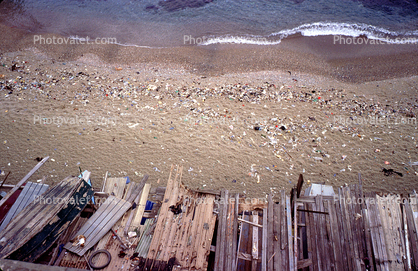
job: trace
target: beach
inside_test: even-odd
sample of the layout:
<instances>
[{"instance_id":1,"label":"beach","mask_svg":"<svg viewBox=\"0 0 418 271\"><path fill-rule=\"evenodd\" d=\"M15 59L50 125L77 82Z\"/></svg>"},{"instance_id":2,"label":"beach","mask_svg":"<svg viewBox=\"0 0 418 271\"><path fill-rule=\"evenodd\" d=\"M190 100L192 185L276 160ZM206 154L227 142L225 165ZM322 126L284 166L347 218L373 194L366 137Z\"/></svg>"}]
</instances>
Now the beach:
<instances>
[{"instance_id":1,"label":"beach","mask_svg":"<svg viewBox=\"0 0 418 271\"><path fill-rule=\"evenodd\" d=\"M416 118L418 111L417 45L371 44L336 44L331 36L290 38L271 46L216 44L204 47L195 45L164 48L151 48L106 44L34 44L34 35L22 30L0 25L0 151L0 170L6 174L11 172L6 183L17 184L37 163L36 158L49 157L49 161L33 175L33 182L45 176L48 184L57 183L69 175L77 175L80 170L91 170L93 186L98 191L107 171L110 176L127 176L138 181L147 173L152 184L164 186L172 164L182 164L185 170L182 179L185 185L195 190L214 190L227 189L252 197L264 197L268 194L291 189L302 173L306 183L322 183L337 187L357 182L360 172L365 191L411 193L418 185L418 166L412 164L418 161L417 124ZM392 169L396 173L384 175L383 168ZM66 37L47 33L43 37Z\"/></svg>"}]
</instances>

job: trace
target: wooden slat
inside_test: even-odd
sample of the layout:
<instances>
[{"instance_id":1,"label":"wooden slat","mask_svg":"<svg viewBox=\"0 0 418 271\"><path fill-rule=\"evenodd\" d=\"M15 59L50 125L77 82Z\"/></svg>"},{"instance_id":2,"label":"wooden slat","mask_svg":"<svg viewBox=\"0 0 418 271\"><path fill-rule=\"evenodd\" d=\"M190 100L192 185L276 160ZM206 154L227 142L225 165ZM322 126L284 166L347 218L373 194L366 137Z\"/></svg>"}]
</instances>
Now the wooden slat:
<instances>
[{"instance_id":1,"label":"wooden slat","mask_svg":"<svg viewBox=\"0 0 418 271\"><path fill-rule=\"evenodd\" d=\"M412 268L418 269L418 234L414 219L413 210L412 212L411 204L407 201L406 200L404 204L408 230L409 243L411 247L411 254L412 258L411 260Z\"/></svg>"},{"instance_id":2,"label":"wooden slat","mask_svg":"<svg viewBox=\"0 0 418 271\"><path fill-rule=\"evenodd\" d=\"M44 226L42 230L18 249L11 254L8 258L29 262L33 262L52 246L59 237L79 215L93 195L93 189L88 183L82 180L77 188L72 195L70 199L49 223Z\"/></svg>"},{"instance_id":3,"label":"wooden slat","mask_svg":"<svg viewBox=\"0 0 418 271\"><path fill-rule=\"evenodd\" d=\"M280 239L281 245L280 243L281 260L282 258L281 263L282 265L281 270L288 270L289 268L289 243L287 223L288 215L287 217L287 212L286 208L287 208L286 202L287 198L284 190L282 190L281 193L281 209L280 207L281 212L280 227L281 228L280 232L281 234Z\"/></svg>"},{"instance_id":4,"label":"wooden slat","mask_svg":"<svg viewBox=\"0 0 418 271\"><path fill-rule=\"evenodd\" d=\"M267 241L268 239L267 232L268 219L267 208L264 208L263 211L263 217L262 240L262 266L261 270L264 271L268 270L267 269L267 259L268 261L267 254Z\"/></svg>"},{"instance_id":5,"label":"wooden slat","mask_svg":"<svg viewBox=\"0 0 418 271\"><path fill-rule=\"evenodd\" d=\"M233 229L233 241L232 245L233 249L232 260L232 269L230 270L234 271L236 270L237 252L237 241L238 229L238 225L239 205L239 195L238 192L235 196L235 208L234 212Z\"/></svg>"},{"instance_id":6,"label":"wooden slat","mask_svg":"<svg viewBox=\"0 0 418 271\"><path fill-rule=\"evenodd\" d=\"M256 271L257 269L257 261L259 258L259 231L258 233L259 227L253 226L252 227L252 247L251 251L252 259L252 265L251 269L252 271ZM258 224L258 212L254 211L252 213L252 221L254 224Z\"/></svg>"},{"instance_id":7,"label":"wooden slat","mask_svg":"<svg viewBox=\"0 0 418 271\"><path fill-rule=\"evenodd\" d=\"M298 206L297 199L297 193L296 189L293 189L293 200L294 198L293 207L293 236L293 246L294 246L293 250L294 257L294 271L298 270L297 266L298 258L298 228L297 223L298 225L297 210ZM301 188L303 183L303 178L301 173L299 178L298 185L300 185Z\"/></svg>"},{"instance_id":8,"label":"wooden slat","mask_svg":"<svg viewBox=\"0 0 418 271\"><path fill-rule=\"evenodd\" d=\"M80 256L82 256L104 236L111 228L123 215L131 206L131 204L123 199L119 199L113 196L109 196L104 203L79 231L76 236L80 235L84 235L86 238L86 242L84 247L76 247L72 246L72 243L67 243L65 246L66 249L73 252Z\"/></svg>"},{"instance_id":9,"label":"wooden slat","mask_svg":"<svg viewBox=\"0 0 418 271\"><path fill-rule=\"evenodd\" d=\"M266 238L267 242L266 247L266 257L267 261L269 261L267 264L267 269L269 270L273 270L274 262L271 258L274 253L274 244L273 246L274 238L274 234L273 230L274 226L274 203L272 199L273 197L271 193L268 196L268 202L267 215L266 217L263 216L263 223L264 221L264 217L265 219L266 218L267 230L267 235L268 237ZM264 225L263 228L264 230Z\"/></svg>"},{"instance_id":10,"label":"wooden slat","mask_svg":"<svg viewBox=\"0 0 418 271\"><path fill-rule=\"evenodd\" d=\"M367 221L366 226L370 231L371 238L373 250L373 258L375 262L377 271L384 270L383 265L383 258L381 250L380 242L380 238L377 229L376 220L374 215L373 214L375 211L374 204L371 204L371 200L367 201L366 202L367 208L365 211L365 218ZM371 195L370 199L372 199L375 203L375 196Z\"/></svg>"},{"instance_id":11,"label":"wooden slat","mask_svg":"<svg viewBox=\"0 0 418 271\"><path fill-rule=\"evenodd\" d=\"M143 188L145 185L145 184L149 177L146 173L143 178L139 184L138 184L136 189L132 192L132 194L126 197L128 202L132 203L130 202L133 200L134 205L138 205L141 195ZM135 212L133 211L131 211L129 215L128 222L127 220L124 230L125 237L126 236L128 235L128 231L131 224L133 217L134 219ZM143 208L145 209L146 200L144 205L143 203Z\"/></svg>"},{"instance_id":12,"label":"wooden slat","mask_svg":"<svg viewBox=\"0 0 418 271\"><path fill-rule=\"evenodd\" d=\"M280 224L280 220L282 219L280 216L281 208L281 204L276 204L272 203L273 211L273 234L271 238L273 241L273 250L272 252L274 256L272 261L274 269L268 269L270 270L279 271L281 267L281 253L280 246L281 236L280 229L281 231Z\"/></svg>"},{"instance_id":13,"label":"wooden slat","mask_svg":"<svg viewBox=\"0 0 418 271\"><path fill-rule=\"evenodd\" d=\"M321 261L323 270L330 270L331 268L331 262L329 256L329 247L327 241L326 230L325 215L323 214L317 214L318 231L317 232L319 239L320 250L322 254L321 257ZM319 195L315 197L316 203L316 211L324 212L323 199L322 195Z\"/></svg>"},{"instance_id":14,"label":"wooden slat","mask_svg":"<svg viewBox=\"0 0 418 271\"><path fill-rule=\"evenodd\" d=\"M202 215L202 219L198 229L200 233L195 239L195 244L194 248L197 253L195 268L202 270L206 270L208 265L208 259L214 231L216 221L216 217L213 213L214 202L215 200L215 196L210 194L205 195L205 200L206 204L199 204L203 209ZM193 254L193 250L191 253Z\"/></svg>"},{"instance_id":15,"label":"wooden slat","mask_svg":"<svg viewBox=\"0 0 418 271\"><path fill-rule=\"evenodd\" d=\"M316 250L314 223L313 218L313 214L311 213L306 213L305 218L306 219L305 224L306 222L307 239L308 245L307 243L308 251L309 260L310 258L312 261L312 270L318 270L318 266L317 268L318 263L316 259L317 253L316 254L317 248ZM308 210L312 208L310 203L304 203L304 209Z\"/></svg>"},{"instance_id":16,"label":"wooden slat","mask_svg":"<svg viewBox=\"0 0 418 271\"><path fill-rule=\"evenodd\" d=\"M233 268L233 249L234 251L233 244L233 239L236 239L236 236L233 236L234 232L233 225L234 221L235 205L236 203L232 200L236 199L232 196L230 201L229 201L227 221L226 236L226 245L225 250L226 260L224 269L227 270L232 270Z\"/></svg>"},{"instance_id":17,"label":"wooden slat","mask_svg":"<svg viewBox=\"0 0 418 271\"><path fill-rule=\"evenodd\" d=\"M0 206L1 206L6 202L8 198L14 194L20 187L23 184L42 166L49 158L49 156L48 156L44 158L25 176L25 177L15 185L15 187L10 190L5 196L5 197L0 200Z\"/></svg>"},{"instance_id":18,"label":"wooden slat","mask_svg":"<svg viewBox=\"0 0 418 271\"><path fill-rule=\"evenodd\" d=\"M288 265L289 270L294 270L295 268L294 258L293 251L293 247L292 230L291 207L290 203L290 199L287 195L286 198L286 204L287 228L287 235L288 239L287 242L289 249L288 255L287 255L289 259L289 267Z\"/></svg>"},{"instance_id":19,"label":"wooden slat","mask_svg":"<svg viewBox=\"0 0 418 271\"><path fill-rule=\"evenodd\" d=\"M169 207L172 202L170 199L173 198L174 188L177 192L179 188L175 188L175 182L173 177L172 179L172 173L175 165L172 165L165 193L163 202L161 206L157 221L153 238L151 242L150 247L147 258L154 260L157 256L159 249L160 245L160 241L165 239L162 239L164 227L165 223L166 223L172 219L172 212L169 211ZM167 217L171 214L171 217Z\"/></svg>"},{"instance_id":20,"label":"wooden slat","mask_svg":"<svg viewBox=\"0 0 418 271\"><path fill-rule=\"evenodd\" d=\"M332 241L333 248L332 250L334 258L336 271L337 270L344 270L345 266L343 265L342 256L342 249L340 239L340 234L338 225L337 216L334 203L330 201L327 201L328 205L330 224L331 231L331 235L330 237Z\"/></svg>"},{"instance_id":21,"label":"wooden slat","mask_svg":"<svg viewBox=\"0 0 418 271\"><path fill-rule=\"evenodd\" d=\"M251 268L249 263L251 260L251 247L252 241L251 234L250 225L246 223L242 223L241 225L241 229L240 233L238 250L237 257L237 270L247 270ZM239 257L242 254L246 254L250 256L247 259L248 263L238 259L243 259ZM246 214L248 212L244 211L243 218L245 220L249 220L250 216Z\"/></svg>"},{"instance_id":22,"label":"wooden slat","mask_svg":"<svg viewBox=\"0 0 418 271\"><path fill-rule=\"evenodd\" d=\"M135 213L135 217L130 226L130 230L135 230L140 227L140 226L145 209L151 186L151 184L147 183L142 190L140 200Z\"/></svg>"},{"instance_id":23,"label":"wooden slat","mask_svg":"<svg viewBox=\"0 0 418 271\"><path fill-rule=\"evenodd\" d=\"M11 220L11 219L19 213L28 205L33 201L34 201L36 197L44 193L49 187L49 185L44 184L40 184L29 182L28 182L11 208L4 219L0 227L0 232L2 231Z\"/></svg>"},{"instance_id":24,"label":"wooden slat","mask_svg":"<svg viewBox=\"0 0 418 271\"><path fill-rule=\"evenodd\" d=\"M375 204L375 209L374 213L376 220L376 224L378 232L378 237L380 240L381 247L381 251L383 258L383 265L385 270L388 271L389 271L389 264L388 260L387 253L385 238L382 225L382 221L381 221L379 208L378 204Z\"/></svg>"},{"instance_id":25,"label":"wooden slat","mask_svg":"<svg viewBox=\"0 0 418 271\"><path fill-rule=\"evenodd\" d=\"M126 177L115 177L113 178L108 178L105 184L105 188L104 191L108 193L110 195L114 196L118 198L123 198L124 193L126 188Z\"/></svg>"},{"instance_id":26,"label":"wooden slat","mask_svg":"<svg viewBox=\"0 0 418 271\"><path fill-rule=\"evenodd\" d=\"M0 246L0 257L6 257L9 255L28 241L35 235L42 230L45 225L62 209L80 183L81 179L74 177L68 177L53 188L47 191L44 195L45 202L41 200L32 202L13 218L0 234L0 238L3 242Z\"/></svg>"},{"instance_id":27,"label":"wooden slat","mask_svg":"<svg viewBox=\"0 0 418 271\"><path fill-rule=\"evenodd\" d=\"M219 267L218 265L219 270L224 270L226 258L226 253L225 255L226 247L226 235L227 221L228 211L229 191L225 189L224 194L224 202L221 208L222 208L222 216L220 222L220 228L221 232L220 239L220 253L221 253L219 261ZM218 229L219 231L219 226Z\"/></svg>"}]
</instances>

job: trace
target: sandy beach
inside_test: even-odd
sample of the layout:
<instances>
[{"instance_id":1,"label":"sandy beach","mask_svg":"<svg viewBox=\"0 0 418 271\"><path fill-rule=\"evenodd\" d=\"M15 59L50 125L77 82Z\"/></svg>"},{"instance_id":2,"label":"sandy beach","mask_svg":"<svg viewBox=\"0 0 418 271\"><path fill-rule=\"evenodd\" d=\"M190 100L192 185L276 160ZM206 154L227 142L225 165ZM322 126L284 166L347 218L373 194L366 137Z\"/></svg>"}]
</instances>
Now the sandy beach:
<instances>
[{"instance_id":1,"label":"sandy beach","mask_svg":"<svg viewBox=\"0 0 418 271\"><path fill-rule=\"evenodd\" d=\"M171 164L182 164L186 170L183 175L185 185L194 189L228 189L250 196L263 197L269 193L293 187L301 173L308 183L323 183L337 186L357 182L361 172L365 191L408 193L417 188L418 182L418 150L417 138L418 88L417 66L418 52L416 45L334 46L331 37L289 39L276 46L216 45L205 47L194 46L154 49L108 45L52 45L33 44L33 35L0 25L0 113L0 170L6 174L11 171L7 183L17 183L37 162L35 158L49 156L49 161L31 178L36 181L46 175L48 183L55 183L82 170L91 170L93 185L98 190L107 171L110 176L127 176L138 181L145 174L149 174L151 184L165 185ZM382 168L394 170L385 175Z\"/></svg>"}]
</instances>

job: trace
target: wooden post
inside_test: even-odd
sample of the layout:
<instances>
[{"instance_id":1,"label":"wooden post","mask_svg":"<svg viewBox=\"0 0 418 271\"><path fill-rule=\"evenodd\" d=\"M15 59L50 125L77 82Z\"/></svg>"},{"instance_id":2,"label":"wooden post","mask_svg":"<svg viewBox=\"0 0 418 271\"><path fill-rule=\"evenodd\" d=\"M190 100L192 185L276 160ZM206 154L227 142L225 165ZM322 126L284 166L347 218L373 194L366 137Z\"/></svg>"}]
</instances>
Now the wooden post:
<instances>
[{"instance_id":1,"label":"wooden post","mask_svg":"<svg viewBox=\"0 0 418 271\"><path fill-rule=\"evenodd\" d=\"M49 158L49 156L48 156L44 158L25 176L18 184L16 184L14 188L9 191L6 195L0 202L0 206L1 206L19 189L21 185L27 181Z\"/></svg>"}]
</instances>

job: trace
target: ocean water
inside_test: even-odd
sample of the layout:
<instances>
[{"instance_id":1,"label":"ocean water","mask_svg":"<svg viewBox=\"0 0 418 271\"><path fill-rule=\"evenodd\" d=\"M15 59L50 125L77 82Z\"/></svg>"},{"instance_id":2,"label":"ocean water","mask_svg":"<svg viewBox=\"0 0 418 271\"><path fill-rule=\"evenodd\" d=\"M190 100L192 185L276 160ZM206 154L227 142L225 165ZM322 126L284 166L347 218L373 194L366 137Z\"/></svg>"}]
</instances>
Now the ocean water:
<instances>
[{"instance_id":1,"label":"ocean water","mask_svg":"<svg viewBox=\"0 0 418 271\"><path fill-rule=\"evenodd\" d=\"M360 36L375 40L381 40L392 43L401 43L418 41L418 0L412 0L165 0L4 0L0 2L0 23L25 30L36 35L51 33L78 39L84 38L110 40L124 46L166 47L238 43L243 44L272 45L280 43L284 39L299 35L306 36L339 35L354 37Z\"/></svg>"}]
</instances>

